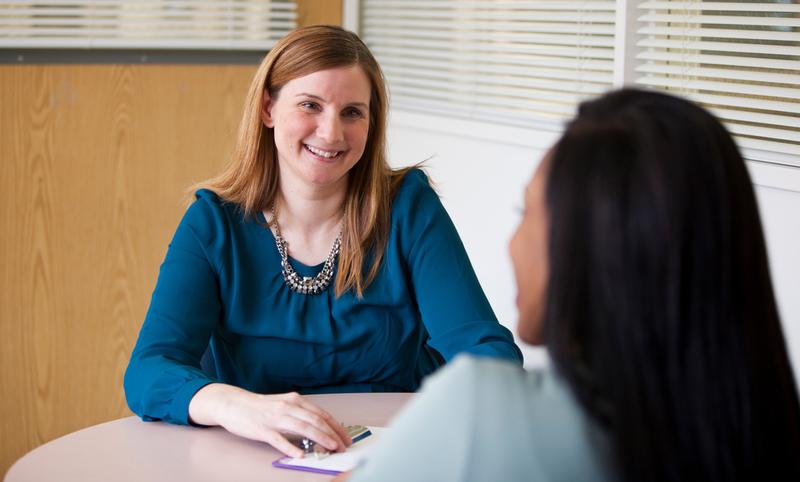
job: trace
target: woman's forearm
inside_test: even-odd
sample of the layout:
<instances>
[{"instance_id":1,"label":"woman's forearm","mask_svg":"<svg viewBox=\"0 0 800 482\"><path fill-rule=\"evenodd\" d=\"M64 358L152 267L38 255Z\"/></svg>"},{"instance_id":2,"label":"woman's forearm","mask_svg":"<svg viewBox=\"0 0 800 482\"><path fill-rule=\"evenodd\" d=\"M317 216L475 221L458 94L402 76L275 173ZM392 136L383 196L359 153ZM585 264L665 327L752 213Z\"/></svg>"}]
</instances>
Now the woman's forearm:
<instances>
[{"instance_id":1,"label":"woman's forearm","mask_svg":"<svg viewBox=\"0 0 800 482\"><path fill-rule=\"evenodd\" d=\"M195 424L209 426L223 425L220 419L220 414L225 413L226 409L230 408L231 403L235 398L245 396L249 394L249 392L234 386L221 383L212 383L205 386L198 391L191 400L189 406L189 417L191 422Z\"/></svg>"}]
</instances>

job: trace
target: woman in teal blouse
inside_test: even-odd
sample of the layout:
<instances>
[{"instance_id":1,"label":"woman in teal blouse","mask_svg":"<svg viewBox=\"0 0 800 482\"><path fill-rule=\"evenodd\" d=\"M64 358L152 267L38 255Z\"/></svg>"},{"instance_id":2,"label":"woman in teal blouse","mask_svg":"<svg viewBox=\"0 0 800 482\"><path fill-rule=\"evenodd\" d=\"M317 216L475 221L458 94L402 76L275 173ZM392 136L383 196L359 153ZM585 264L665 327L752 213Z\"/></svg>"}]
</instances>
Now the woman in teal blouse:
<instances>
[{"instance_id":1,"label":"woman in teal blouse","mask_svg":"<svg viewBox=\"0 0 800 482\"><path fill-rule=\"evenodd\" d=\"M386 93L380 69L364 44L353 34L335 27L316 26L298 29L279 41L262 62L249 91L234 162L218 177L199 186L195 200L183 218L170 245L124 380L129 407L144 419L221 426L239 435L269 443L290 456L302 453L282 435L289 433L311 438L331 450L342 450L351 442L337 420L298 394L331 392L416 390L424 377L460 352L507 359L519 366L522 357L509 332L498 323L482 291L455 228L425 176L419 169L390 170L385 158Z\"/></svg>"}]
</instances>

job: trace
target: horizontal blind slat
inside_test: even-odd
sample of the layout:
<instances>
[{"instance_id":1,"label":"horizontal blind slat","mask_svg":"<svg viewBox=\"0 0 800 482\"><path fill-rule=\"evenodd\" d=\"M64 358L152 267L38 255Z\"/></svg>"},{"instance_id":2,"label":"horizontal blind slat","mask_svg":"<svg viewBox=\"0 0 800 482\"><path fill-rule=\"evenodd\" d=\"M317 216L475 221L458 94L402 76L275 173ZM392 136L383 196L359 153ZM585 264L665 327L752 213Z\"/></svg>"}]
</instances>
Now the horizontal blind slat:
<instances>
[{"instance_id":1,"label":"horizontal blind slat","mask_svg":"<svg viewBox=\"0 0 800 482\"><path fill-rule=\"evenodd\" d=\"M214 8L228 8L232 6L252 6L261 7L268 6L275 9L296 9L296 3L292 1L265 0L224 0L224 4L217 0L138 0L133 4L128 0L50 0L16 1L2 0L5 2L0 4L0 10L5 6L18 9L22 5L26 5L30 8L48 9L54 6L64 6L86 8L151 8L155 7L162 8L186 8L191 7Z\"/></svg>"},{"instance_id":2,"label":"horizontal blind slat","mask_svg":"<svg viewBox=\"0 0 800 482\"><path fill-rule=\"evenodd\" d=\"M244 20L231 20L211 18L194 19L152 18L128 19L94 19L89 22L82 19L72 19L37 21L34 25L29 22L6 22L0 26L0 35L10 32L23 31L35 32L40 31L47 31L53 28L61 27L76 30L85 30L88 23L91 27L104 26L122 28L168 28L174 26L180 26L188 28L199 26L208 26L228 28L253 28L263 26L280 26L288 28L294 24L291 20L278 21L269 17L251 18ZM9 28L8 26L17 27L21 25L29 28Z\"/></svg>"},{"instance_id":3,"label":"horizontal blind slat","mask_svg":"<svg viewBox=\"0 0 800 482\"><path fill-rule=\"evenodd\" d=\"M574 113L574 105L582 99L577 97L563 102L546 102L552 99L517 99L501 98L491 99L491 104L479 96L467 94L456 91L448 91L441 93L433 93L428 89L411 86L400 86L392 89L392 95L407 104L418 103L423 99L427 99L427 102L441 102L449 111L454 108L451 103L446 101L453 101L460 102L477 107L483 106L485 110L496 111L496 114L501 115L506 111L497 107L503 107L521 114L528 113L532 119L543 113L556 116L566 116Z\"/></svg>"},{"instance_id":4,"label":"horizontal blind slat","mask_svg":"<svg viewBox=\"0 0 800 482\"><path fill-rule=\"evenodd\" d=\"M667 10L674 11L678 10L697 11L727 11L750 12L769 12L792 13L800 13L800 5L795 4L768 2L757 3L753 2L708 2L704 1L688 2L656 1L641 2L637 8L645 10Z\"/></svg>"},{"instance_id":5,"label":"horizontal blind slat","mask_svg":"<svg viewBox=\"0 0 800 482\"><path fill-rule=\"evenodd\" d=\"M81 38L117 38L136 37L153 39L177 36L193 35L199 37L210 37L229 36L233 39L252 31L245 29L228 29L222 28L214 30L202 30L194 26L187 26L187 29L160 29L155 35L151 28L110 28L72 29L55 28L41 31L29 30L8 30L9 37L31 38L60 37ZM270 33L261 29L253 31L251 36L259 38L268 38Z\"/></svg>"},{"instance_id":6,"label":"horizontal blind slat","mask_svg":"<svg viewBox=\"0 0 800 482\"><path fill-rule=\"evenodd\" d=\"M511 75L521 78L544 78L564 80L573 80L579 77L585 81L609 84L613 80L611 71L603 72L592 71L582 69L580 64L574 64L572 68L554 68L533 70L528 66L513 66L505 64L497 64L479 63L470 61L457 63L449 62L445 67L441 62L421 59L406 58L402 59L391 59L379 62L386 68L402 69L414 74L424 74L430 72L442 72L454 78L469 76L480 77L488 77L502 75Z\"/></svg>"},{"instance_id":7,"label":"horizontal blind slat","mask_svg":"<svg viewBox=\"0 0 800 482\"><path fill-rule=\"evenodd\" d=\"M791 127L795 129L800 129L800 117L785 115L768 114L761 112L757 112L750 110L737 110L725 107L718 107L710 106L709 109L717 116L726 121L732 121ZM795 135L795 139L799 138Z\"/></svg>"},{"instance_id":8,"label":"horizontal blind slat","mask_svg":"<svg viewBox=\"0 0 800 482\"><path fill-rule=\"evenodd\" d=\"M498 54L509 53L539 54L548 56L559 57L585 58L613 60L613 50L609 49L585 47L581 49L557 47L546 45L503 43L505 44L475 43L457 43L442 41L394 38L371 42L368 46L387 46L426 49L439 49L453 51L471 51L485 53L494 53Z\"/></svg>"},{"instance_id":9,"label":"horizontal blind slat","mask_svg":"<svg viewBox=\"0 0 800 482\"><path fill-rule=\"evenodd\" d=\"M157 39L105 38L87 39L83 38L55 37L39 39L32 38L3 40L2 45L9 48L32 49L44 48L56 50L93 48L104 49L118 49L122 50L131 49L172 50L192 49L201 50L248 50L265 51L270 49L281 36L279 35L274 38L256 40L228 39L224 38L214 39L161 38Z\"/></svg>"},{"instance_id":10,"label":"horizontal blind slat","mask_svg":"<svg viewBox=\"0 0 800 482\"><path fill-rule=\"evenodd\" d=\"M549 10L598 10L613 11L615 7L615 2L610 0L576 1L570 2L545 0L535 1L521 1L517 0L509 1L494 0L484 1L456 0L438 0L434 2L427 0L420 0L415 2L411 0L384 0L380 1L366 1L362 7L366 10L395 9L412 9L422 12L432 10L452 9L495 10L522 9Z\"/></svg>"},{"instance_id":11,"label":"horizontal blind slat","mask_svg":"<svg viewBox=\"0 0 800 482\"><path fill-rule=\"evenodd\" d=\"M638 54L637 58L641 60L647 60L669 62L673 62L677 64L700 64L721 65L743 67L753 67L753 58L738 56L740 57L717 55L703 54L699 54L691 52L673 52L645 51ZM768 59L759 59L761 68L772 69L780 69L790 71L796 71L798 67L798 61L777 59L770 58Z\"/></svg>"},{"instance_id":12,"label":"horizontal blind slat","mask_svg":"<svg viewBox=\"0 0 800 482\"><path fill-rule=\"evenodd\" d=\"M433 29L460 30L465 31L478 31L493 35L497 32L504 33L508 32L555 33L575 33L578 27L583 34L607 35L611 36L615 34L613 25L600 23L584 24L573 22L513 22L491 21L462 21L455 23L446 19L399 19L387 17L381 17L362 22L365 28L377 28L392 27L418 31L427 31Z\"/></svg>"},{"instance_id":13,"label":"horizontal blind slat","mask_svg":"<svg viewBox=\"0 0 800 482\"><path fill-rule=\"evenodd\" d=\"M296 19L297 13L293 10L276 10L258 7L220 10L214 9L204 10L195 8L187 9L167 9L163 8L149 9L138 8L134 9L124 9L116 8L100 9L93 7L77 9L57 9L53 8L29 9L4 9L0 5L0 23L7 23L20 20L26 20L32 23L38 23L51 18L57 19L76 18L127 18L132 19L144 17L170 18L177 17L241 18L245 19L252 15L260 15L278 19Z\"/></svg>"},{"instance_id":14,"label":"horizontal blind slat","mask_svg":"<svg viewBox=\"0 0 800 482\"><path fill-rule=\"evenodd\" d=\"M637 66L634 71L655 74L665 74L673 76L689 75L693 78L698 77L703 77L771 83L797 84L800 87L800 76L795 74L789 74L765 71L761 70L725 69L719 69L704 67L695 68L688 70L685 66L656 63L645 63Z\"/></svg>"},{"instance_id":15,"label":"horizontal blind slat","mask_svg":"<svg viewBox=\"0 0 800 482\"><path fill-rule=\"evenodd\" d=\"M594 71L613 72L613 60L601 60L571 57L555 57L540 55L499 53L489 54L485 53L440 51L431 49L425 50L408 49L374 45L370 48L382 65L395 59L418 59L422 61L429 60L438 66L443 62L502 65L517 66L535 69L587 70Z\"/></svg>"},{"instance_id":16,"label":"horizontal blind slat","mask_svg":"<svg viewBox=\"0 0 800 482\"><path fill-rule=\"evenodd\" d=\"M789 103L764 99L760 99L756 102L750 98L738 96L724 95L713 93L686 91L681 91L684 95L697 102L704 105L725 106L740 108L744 110L772 111L794 115L800 114L800 108L796 105Z\"/></svg>"},{"instance_id":17,"label":"horizontal blind slat","mask_svg":"<svg viewBox=\"0 0 800 482\"><path fill-rule=\"evenodd\" d=\"M737 110L726 107L713 107L708 108L718 117L726 121L732 121L747 122L755 124L759 124L776 125L790 127L800 130L800 117L794 117L786 115L767 114L762 112L755 112L751 110Z\"/></svg>"},{"instance_id":18,"label":"horizontal blind slat","mask_svg":"<svg viewBox=\"0 0 800 482\"><path fill-rule=\"evenodd\" d=\"M400 39L418 39L422 41L435 40L443 40L449 42L466 42L487 43L493 45L503 42L508 43L525 43L545 45L574 45L609 48L614 46L614 37L602 36L588 36L582 37L578 35L542 34L527 33L523 34L504 34L500 33L493 35L488 39L486 34L481 32L431 31L423 32L412 32L387 28L373 28L367 27L362 30L368 35L382 33L389 37Z\"/></svg>"},{"instance_id":19,"label":"horizontal blind slat","mask_svg":"<svg viewBox=\"0 0 800 482\"><path fill-rule=\"evenodd\" d=\"M636 43L640 47L670 49L680 49L683 51L710 51L746 53L789 56L800 56L800 47L786 46L780 46L778 51L774 45L757 44L736 42L723 42L696 40L676 39L643 39Z\"/></svg>"},{"instance_id":20,"label":"horizontal blind slat","mask_svg":"<svg viewBox=\"0 0 800 482\"><path fill-rule=\"evenodd\" d=\"M383 69L386 74L398 84L409 82L407 78L412 78L416 81L426 80L445 81L457 89L461 85L468 85L470 89L488 87L500 89L504 87L519 88L520 95L535 96L534 89L554 89L554 85L558 86L556 90L571 92L576 91L592 92L599 93L605 90L604 77L597 80L587 76L573 76L570 80L562 75L536 77L530 76L524 78L509 76L470 75L463 73L457 75L453 72L441 72L422 69L405 68L393 65L388 65ZM552 83L553 79L561 80L556 84ZM591 84L602 84L596 86Z\"/></svg>"},{"instance_id":21,"label":"horizontal blind slat","mask_svg":"<svg viewBox=\"0 0 800 482\"><path fill-rule=\"evenodd\" d=\"M737 135L736 140L738 145L744 149L755 149L763 151L767 154L774 153L781 155L791 156L792 161L788 161L800 168L800 146L784 143L776 142L764 139L755 139ZM768 155L759 160L769 162L776 162L774 157Z\"/></svg>"},{"instance_id":22,"label":"horizontal blind slat","mask_svg":"<svg viewBox=\"0 0 800 482\"><path fill-rule=\"evenodd\" d=\"M366 9L363 14L363 20L366 25L374 18L389 16L397 18L414 19L420 18L425 19L435 18L440 19L468 19L499 20L532 21L541 20L542 16L541 12L521 11L507 11L485 10L467 11L462 9L418 11L401 9L388 9L377 11ZM615 19L613 9L606 12L591 12L587 11L581 12L568 11L556 14L548 14L548 19L552 21L583 23L613 23Z\"/></svg>"},{"instance_id":23,"label":"horizontal blind slat","mask_svg":"<svg viewBox=\"0 0 800 482\"><path fill-rule=\"evenodd\" d=\"M798 33L781 31L767 30L726 29L718 28L706 28L696 27L682 28L650 26L646 26L638 29L636 33L640 35L648 35L671 36L678 35L693 38L701 37L755 40L781 42L798 42Z\"/></svg>"},{"instance_id":24,"label":"horizontal blind slat","mask_svg":"<svg viewBox=\"0 0 800 482\"><path fill-rule=\"evenodd\" d=\"M742 16L691 16L676 14L644 14L638 20L643 23L651 22L658 23L693 24L735 25L750 26L759 26L796 27L800 27L800 19L791 17Z\"/></svg>"},{"instance_id":25,"label":"horizontal blind slat","mask_svg":"<svg viewBox=\"0 0 800 482\"><path fill-rule=\"evenodd\" d=\"M636 83L653 86L675 88L690 90L700 90L739 95L746 95L762 97L792 98L798 95L798 90L796 89L763 85L758 85L742 83L731 83L700 80L695 78L687 78L652 76L644 76L636 79ZM794 104L790 102L781 102L782 109L796 109L800 114L800 103Z\"/></svg>"},{"instance_id":26,"label":"horizontal blind slat","mask_svg":"<svg viewBox=\"0 0 800 482\"><path fill-rule=\"evenodd\" d=\"M268 49L281 37L296 26L296 3L289 1L271 1L228 0L224 2L195 0L129 1L77 1L49 0L45 2L17 2L0 4L0 48L118 48L262 50Z\"/></svg>"},{"instance_id":27,"label":"horizontal blind slat","mask_svg":"<svg viewBox=\"0 0 800 482\"><path fill-rule=\"evenodd\" d=\"M427 89L441 93L452 92L470 93L479 96L495 96L495 98L511 98L523 101L534 99L571 103L590 94L595 94L599 93L597 88L588 83L575 86L576 88L563 90L560 83L552 83L545 88L533 89L508 86L483 85L459 83L455 84L445 79L439 79L415 77L402 79L402 82L393 82L392 87L393 91L396 86L412 86Z\"/></svg>"},{"instance_id":28,"label":"horizontal blind slat","mask_svg":"<svg viewBox=\"0 0 800 482\"><path fill-rule=\"evenodd\" d=\"M798 136L798 132L793 132L787 129L764 127L745 124L737 122L725 122L727 128L732 132L740 136L757 137L781 141L788 141L787 143L797 142Z\"/></svg>"}]
</instances>

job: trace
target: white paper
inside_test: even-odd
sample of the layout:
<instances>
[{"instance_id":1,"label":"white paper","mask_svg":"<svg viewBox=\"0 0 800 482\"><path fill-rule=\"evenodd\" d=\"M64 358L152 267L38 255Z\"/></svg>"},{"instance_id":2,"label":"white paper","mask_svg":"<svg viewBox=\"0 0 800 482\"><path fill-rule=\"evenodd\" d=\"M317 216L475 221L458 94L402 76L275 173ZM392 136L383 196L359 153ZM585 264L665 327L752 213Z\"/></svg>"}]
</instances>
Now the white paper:
<instances>
[{"instance_id":1,"label":"white paper","mask_svg":"<svg viewBox=\"0 0 800 482\"><path fill-rule=\"evenodd\" d=\"M279 461L283 465L314 469L344 472L356 468L360 461L366 458L379 437L381 432L386 429L383 427L376 427L368 426L371 435L366 437L350 446L345 452L337 453L332 453L328 456L319 460L313 455L308 455L303 458L295 458L285 457Z\"/></svg>"}]
</instances>

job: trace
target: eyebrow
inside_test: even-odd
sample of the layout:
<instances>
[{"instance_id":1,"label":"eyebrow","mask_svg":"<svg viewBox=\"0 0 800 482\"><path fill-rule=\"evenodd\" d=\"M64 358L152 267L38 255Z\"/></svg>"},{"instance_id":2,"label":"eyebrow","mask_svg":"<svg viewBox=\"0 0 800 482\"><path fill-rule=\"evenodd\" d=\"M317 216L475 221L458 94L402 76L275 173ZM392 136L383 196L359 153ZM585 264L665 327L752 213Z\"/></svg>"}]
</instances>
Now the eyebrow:
<instances>
[{"instance_id":1,"label":"eyebrow","mask_svg":"<svg viewBox=\"0 0 800 482\"><path fill-rule=\"evenodd\" d=\"M315 99L323 102L327 102L323 98L317 95L312 94L303 92L296 94L296 97L307 97ZM361 102L354 102L346 105L350 106L356 106L361 107L368 110L368 104Z\"/></svg>"}]
</instances>

